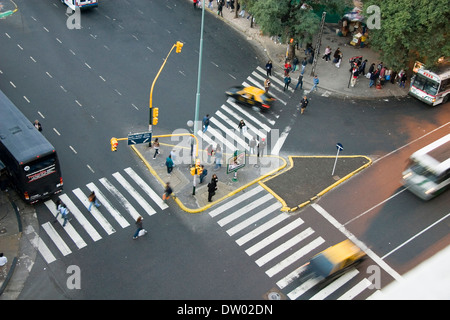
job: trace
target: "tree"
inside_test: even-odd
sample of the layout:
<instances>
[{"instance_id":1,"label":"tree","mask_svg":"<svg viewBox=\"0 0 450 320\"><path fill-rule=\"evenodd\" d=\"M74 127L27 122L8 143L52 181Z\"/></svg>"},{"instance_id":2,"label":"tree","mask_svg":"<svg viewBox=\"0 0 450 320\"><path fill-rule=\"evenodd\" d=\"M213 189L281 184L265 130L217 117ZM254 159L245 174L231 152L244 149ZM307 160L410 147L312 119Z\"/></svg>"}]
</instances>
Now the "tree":
<instances>
[{"instance_id":1,"label":"tree","mask_svg":"<svg viewBox=\"0 0 450 320\"><path fill-rule=\"evenodd\" d=\"M449 39L450 29L450 7L447 0L435 0L431 1L425 0L398 0L394 1L376 0L369 0L364 2L364 12L367 12L367 8L372 5L378 6L381 14L380 25L380 29L370 29L369 43L375 49L380 51L380 55L383 62L390 67L397 70L411 68L412 64L417 60L425 63L429 69L436 65L439 58L443 56L450 57L450 43Z\"/></svg>"},{"instance_id":2,"label":"tree","mask_svg":"<svg viewBox=\"0 0 450 320\"><path fill-rule=\"evenodd\" d=\"M349 0L310 0L306 1L296 0L242 0L246 5L247 10L251 12L260 27L262 32L271 36L280 36L283 43L289 42L289 58L292 58L295 54L294 46L296 42L300 42L305 41L310 42L319 29L320 19L316 12L322 8L338 11L346 5ZM288 39L296 40L292 43Z\"/></svg>"}]
</instances>

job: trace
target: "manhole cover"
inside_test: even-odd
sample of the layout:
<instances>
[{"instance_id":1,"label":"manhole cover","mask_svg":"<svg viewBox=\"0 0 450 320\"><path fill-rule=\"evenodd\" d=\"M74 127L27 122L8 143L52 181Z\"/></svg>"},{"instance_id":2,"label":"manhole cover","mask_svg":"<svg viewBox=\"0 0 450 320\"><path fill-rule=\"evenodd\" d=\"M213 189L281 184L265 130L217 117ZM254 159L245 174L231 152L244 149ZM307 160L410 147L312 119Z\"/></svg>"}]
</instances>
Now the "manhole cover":
<instances>
[{"instance_id":1,"label":"manhole cover","mask_svg":"<svg viewBox=\"0 0 450 320\"><path fill-rule=\"evenodd\" d=\"M277 292L269 292L268 295L268 299L271 300L281 300L281 295Z\"/></svg>"},{"instance_id":2,"label":"manhole cover","mask_svg":"<svg viewBox=\"0 0 450 320\"><path fill-rule=\"evenodd\" d=\"M0 228L0 234L3 234L7 232L6 228L2 228L1 230Z\"/></svg>"}]
</instances>

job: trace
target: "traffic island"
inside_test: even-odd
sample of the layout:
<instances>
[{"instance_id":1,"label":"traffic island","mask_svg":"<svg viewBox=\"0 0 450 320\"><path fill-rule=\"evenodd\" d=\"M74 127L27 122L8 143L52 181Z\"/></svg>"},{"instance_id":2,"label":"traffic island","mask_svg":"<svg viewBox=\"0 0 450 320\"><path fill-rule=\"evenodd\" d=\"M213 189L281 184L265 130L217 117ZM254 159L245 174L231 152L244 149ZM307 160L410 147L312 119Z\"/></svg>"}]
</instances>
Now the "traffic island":
<instances>
[{"instance_id":1,"label":"traffic island","mask_svg":"<svg viewBox=\"0 0 450 320\"><path fill-rule=\"evenodd\" d=\"M194 177L191 173L191 169L194 162L190 154L191 150L190 146L181 144L175 145L165 143L160 137L160 154L153 158L155 152L154 148L150 148L147 144L139 144L130 146L132 149L144 163L150 172L158 181L161 186L160 192L162 197L166 183L169 182L174 194L173 200L179 205L182 210L191 213L199 213L227 199L235 194L276 173L287 166L287 162L284 158L277 156L269 155L259 158L254 155L246 155L246 165L242 167L234 174L234 172L227 174L227 160L233 158L233 154L223 153L222 164L220 168L215 168L214 155L208 160L208 156L205 150L199 150L198 159L200 159L200 163L208 173L201 184L197 175L194 187ZM217 190L212 198L212 202L208 202L208 184L211 180L212 174L216 174L218 178ZM172 150L175 155L173 161L175 165L170 175L167 170L166 159Z\"/></svg>"},{"instance_id":2,"label":"traffic island","mask_svg":"<svg viewBox=\"0 0 450 320\"><path fill-rule=\"evenodd\" d=\"M371 159L365 156L355 156L289 156L290 167L286 170L259 183L274 195L283 205L282 211L294 211L307 205L329 191L370 165L372 163Z\"/></svg>"}]
</instances>

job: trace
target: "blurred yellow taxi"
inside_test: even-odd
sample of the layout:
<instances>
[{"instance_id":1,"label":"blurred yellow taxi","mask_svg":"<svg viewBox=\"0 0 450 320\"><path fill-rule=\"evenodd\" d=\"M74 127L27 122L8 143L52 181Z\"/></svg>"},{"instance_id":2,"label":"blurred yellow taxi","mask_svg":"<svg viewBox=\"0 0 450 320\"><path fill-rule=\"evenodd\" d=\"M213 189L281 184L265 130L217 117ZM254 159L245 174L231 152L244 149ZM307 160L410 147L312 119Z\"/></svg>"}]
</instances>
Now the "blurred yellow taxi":
<instances>
[{"instance_id":1,"label":"blurred yellow taxi","mask_svg":"<svg viewBox=\"0 0 450 320\"><path fill-rule=\"evenodd\" d=\"M271 108L272 102L276 100L268 94L263 90L256 87L248 86L250 87L238 86L234 86L226 91L226 94L230 97L234 98L238 102L246 105L259 107L259 108L267 110Z\"/></svg>"}]
</instances>

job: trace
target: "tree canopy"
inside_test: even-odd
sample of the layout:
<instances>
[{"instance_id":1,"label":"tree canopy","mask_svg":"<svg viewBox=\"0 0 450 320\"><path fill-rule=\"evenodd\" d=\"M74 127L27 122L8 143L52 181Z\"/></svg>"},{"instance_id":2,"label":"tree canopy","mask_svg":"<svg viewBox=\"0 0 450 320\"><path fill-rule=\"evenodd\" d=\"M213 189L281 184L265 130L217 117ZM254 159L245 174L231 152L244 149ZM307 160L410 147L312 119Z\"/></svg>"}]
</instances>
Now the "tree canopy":
<instances>
[{"instance_id":1,"label":"tree canopy","mask_svg":"<svg viewBox=\"0 0 450 320\"><path fill-rule=\"evenodd\" d=\"M396 69L411 67L415 60L423 62L430 68L437 64L439 58L443 56L450 57L450 42L448 37L450 29L450 8L448 0L435 0L431 1L427 0L398 0L394 1L376 0L368 0L364 2L364 11L366 12L368 7L372 5L379 6L381 15L380 29L370 29L369 43L375 49L380 51L381 58L384 63Z\"/></svg>"}]
</instances>

